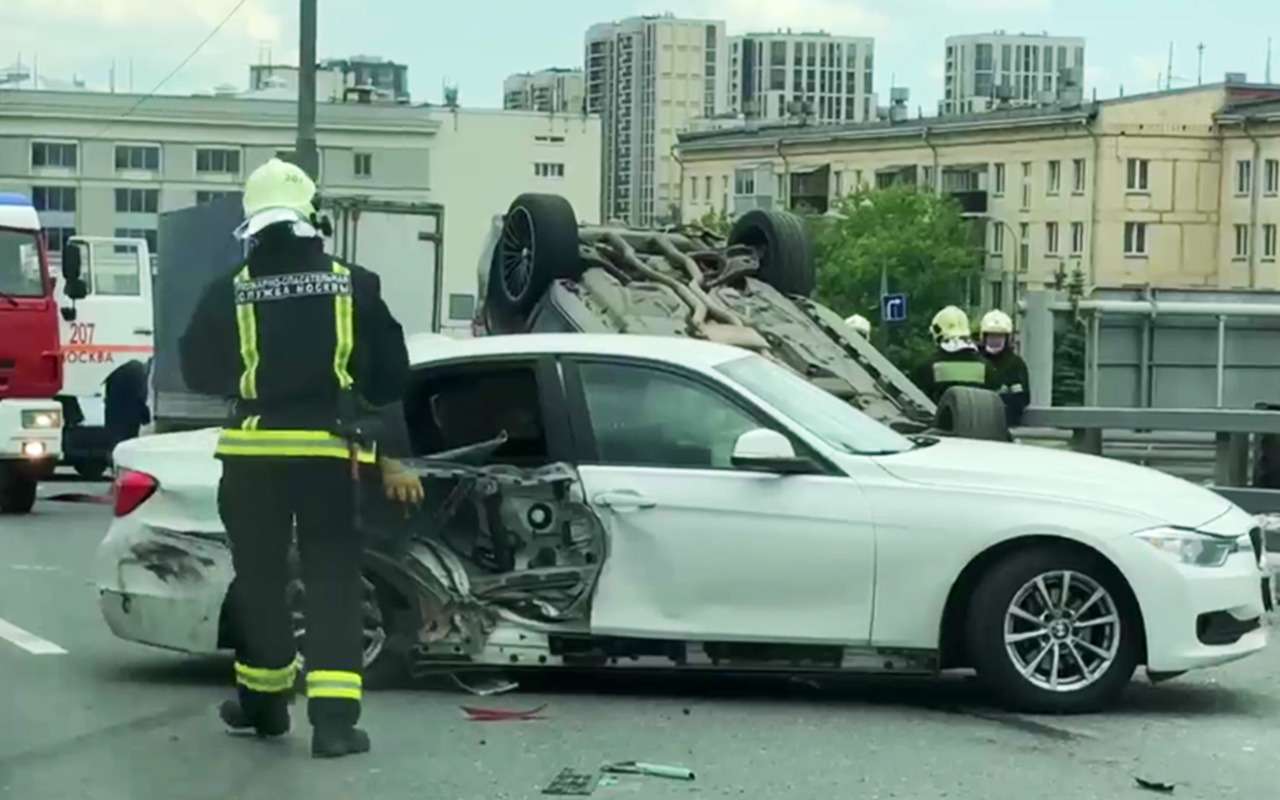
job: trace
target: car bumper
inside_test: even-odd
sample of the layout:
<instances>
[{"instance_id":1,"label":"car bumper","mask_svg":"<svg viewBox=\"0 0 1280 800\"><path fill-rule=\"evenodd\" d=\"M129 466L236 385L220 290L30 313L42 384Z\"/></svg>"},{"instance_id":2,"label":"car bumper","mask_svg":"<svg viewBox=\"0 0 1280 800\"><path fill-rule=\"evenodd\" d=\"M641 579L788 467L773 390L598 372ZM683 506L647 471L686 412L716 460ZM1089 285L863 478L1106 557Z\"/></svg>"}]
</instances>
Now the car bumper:
<instances>
[{"instance_id":1,"label":"car bumper","mask_svg":"<svg viewBox=\"0 0 1280 800\"><path fill-rule=\"evenodd\" d=\"M127 517L115 520L97 551L95 562L95 582L99 590L101 611L111 631L122 639L189 653L218 652L222 607L233 574L229 549L212 536L188 534L146 526Z\"/></svg>"},{"instance_id":2,"label":"car bumper","mask_svg":"<svg viewBox=\"0 0 1280 800\"><path fill-rule=\"evenodd\" d=\"M0 405L0 460L17 461L30 464L33 473L40 473L45 465L52 465L62 454L62 443L63 429L60 423L55 427L41 428L28 428L23 425L24 414L35 412L46 412L60 416L62 412L61 405L56 402L41 400L5 399Z\"/></svg>"},{"instance_id":3,"label":"car bumper","mask_svg":"<svg viewBox=\"0 0 1280 800\"><path fill-rule=\"evenodd\" d=\"M1141 540L1132 537L1113 542L1117 552L1113 554L1136 594L1146 630L1148 670L1154 672L1178 672L1227 663L1258 652L1266 646L1268 635L1264 617L1264 579L1271 579L1252 552L1237 552L1222 567L1212 568L1186 566L1172 561Z\"/></svg>"}]
</instances>

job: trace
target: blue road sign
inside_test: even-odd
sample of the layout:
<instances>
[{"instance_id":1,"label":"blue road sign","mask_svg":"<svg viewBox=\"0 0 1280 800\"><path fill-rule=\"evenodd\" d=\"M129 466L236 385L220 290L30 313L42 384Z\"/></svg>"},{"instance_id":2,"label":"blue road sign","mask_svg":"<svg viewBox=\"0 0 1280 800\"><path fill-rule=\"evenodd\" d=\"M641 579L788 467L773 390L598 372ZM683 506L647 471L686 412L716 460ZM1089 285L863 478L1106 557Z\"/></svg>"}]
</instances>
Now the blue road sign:
<instances>
[{"instance_id":1,"label":"blue road sign","mask_svg":"<svg viewBox=\"0 0 1280 800\"><path fill-rule=\"evenodd\" d=\"M908 300L906 294L884 294L881 299L881 318L884 323L900 323L906 321L908 312Z\"/></svg>"}]
</instances>

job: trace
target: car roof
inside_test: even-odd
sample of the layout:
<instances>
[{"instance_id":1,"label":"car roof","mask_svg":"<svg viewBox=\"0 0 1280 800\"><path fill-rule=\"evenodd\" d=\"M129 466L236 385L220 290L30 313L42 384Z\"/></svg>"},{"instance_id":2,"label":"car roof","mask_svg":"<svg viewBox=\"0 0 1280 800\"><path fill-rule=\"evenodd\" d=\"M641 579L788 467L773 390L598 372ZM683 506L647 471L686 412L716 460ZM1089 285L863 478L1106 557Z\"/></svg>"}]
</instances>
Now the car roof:
<instances>
[{"instance_id":1,"label":"car roof","mask_svg":"<svg viewBox=\"0 0 1280 800\"><path fill-rule=\"evenodd\" d=\"M655 360L696 369L709 369L725 362L749 355L748 351L735 347L682 337L664 337L623 334L601 334L571 333L567 334L530 334L500 335L458 339L432 334L417 335L409 338L408 344L411 364L418 366L459 359L504 356L551 355L614 355Z\"/></svg>"}]
</instances>

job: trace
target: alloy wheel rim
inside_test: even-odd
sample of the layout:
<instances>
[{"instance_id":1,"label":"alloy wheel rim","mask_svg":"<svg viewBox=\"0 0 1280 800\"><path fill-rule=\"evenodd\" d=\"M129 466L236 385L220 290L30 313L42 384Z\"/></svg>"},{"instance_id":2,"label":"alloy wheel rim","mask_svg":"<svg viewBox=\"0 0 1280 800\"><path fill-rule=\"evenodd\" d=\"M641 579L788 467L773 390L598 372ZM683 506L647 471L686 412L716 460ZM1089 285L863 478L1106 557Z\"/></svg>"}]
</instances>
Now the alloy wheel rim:
<instances>
[{"instance_id":1,"label":"alloy wheel rim","mask_svg":"<svg viewBox=\"0 0 1280 800\"><path fill-rule=\"evenodd\" d=\"M500 255L501 275L503 286L509 298L515 300L523 295L531 281L535 253L533 221L527 210L520 206L508 213L502 231L500 245Z\"/></svg>"},{"instance_id":2,"label":"alloy wheel rim","mask_svg":"<svg viewBox=\"0 0 1280 800\"><path fill-rule=\"evenodd\" d=\"M1110 593L1091 577L1077 571L1059 570L1042 573L1026 582L1014 595L1006 611L1003 623L1003 639L1008 657L1024 679L1038 688L1058 693L1078 691L1094 684L1108 671L1116 659L1122 632L1118 607Z\"/></svg>"}]
</instances>

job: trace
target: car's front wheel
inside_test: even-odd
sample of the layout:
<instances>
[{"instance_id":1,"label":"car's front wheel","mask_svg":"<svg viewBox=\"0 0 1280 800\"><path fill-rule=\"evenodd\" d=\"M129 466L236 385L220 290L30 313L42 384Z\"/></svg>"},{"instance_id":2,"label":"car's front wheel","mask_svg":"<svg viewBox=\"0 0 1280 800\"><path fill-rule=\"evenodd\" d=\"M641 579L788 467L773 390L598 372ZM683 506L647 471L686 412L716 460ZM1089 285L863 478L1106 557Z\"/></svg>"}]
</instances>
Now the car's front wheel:
<instances>
[{"instance_id":1,"label":"car's front wheel","mask_svg":"<svg viewBox=\"0 0 1280 800\"><path fill-rule=\"evenodd\" d=\"M1003 703L1018 711L1049 713L1080 713L1099 709L1114 701L1130 680L1140 657L1142 631L1137 608L1122 581L1100 557L1068 547L1048 546L1019 551L996 563L981 579L971 600L966 626L968 651L981 681Z\"/></svg>"}]
</instances>

